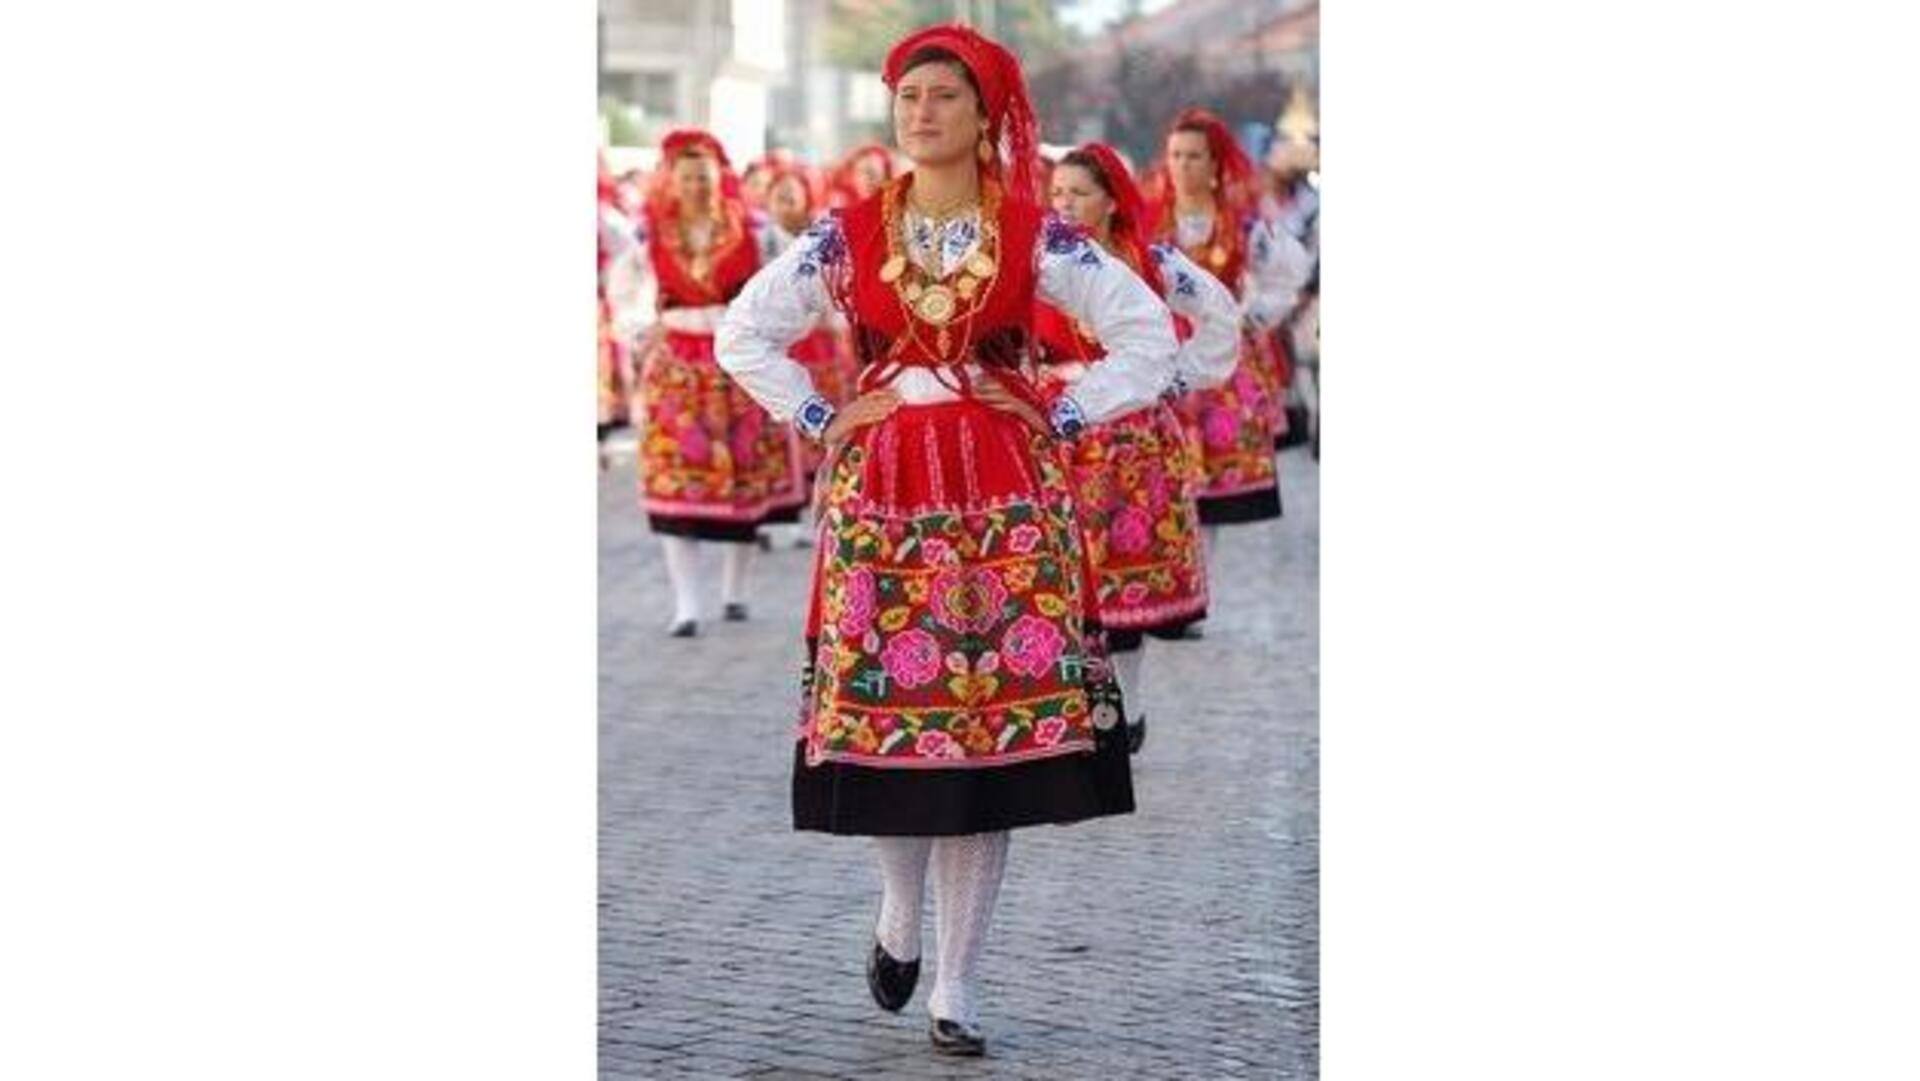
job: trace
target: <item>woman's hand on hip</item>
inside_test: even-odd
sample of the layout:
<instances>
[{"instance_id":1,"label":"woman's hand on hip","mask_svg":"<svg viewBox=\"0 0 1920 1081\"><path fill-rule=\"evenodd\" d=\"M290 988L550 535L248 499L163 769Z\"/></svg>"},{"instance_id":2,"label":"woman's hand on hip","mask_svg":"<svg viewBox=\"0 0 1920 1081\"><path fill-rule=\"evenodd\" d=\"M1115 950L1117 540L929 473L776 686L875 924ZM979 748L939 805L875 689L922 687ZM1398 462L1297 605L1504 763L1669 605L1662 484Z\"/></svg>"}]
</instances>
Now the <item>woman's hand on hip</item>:
<instances>
[{"instance_id":1,"label":"woman's hand on hip","mask_svg":"<svg viewBox=\"0 0 1920 1081\"><path fill-rule=\"evenodd\" d=\"M860 395L837 412L822 436L822 442L830 446L839 444L851 436L858 429L883 420L897 409L901 403L900 395L892 388L883 388Z\"/></svg>"}]
</instances>

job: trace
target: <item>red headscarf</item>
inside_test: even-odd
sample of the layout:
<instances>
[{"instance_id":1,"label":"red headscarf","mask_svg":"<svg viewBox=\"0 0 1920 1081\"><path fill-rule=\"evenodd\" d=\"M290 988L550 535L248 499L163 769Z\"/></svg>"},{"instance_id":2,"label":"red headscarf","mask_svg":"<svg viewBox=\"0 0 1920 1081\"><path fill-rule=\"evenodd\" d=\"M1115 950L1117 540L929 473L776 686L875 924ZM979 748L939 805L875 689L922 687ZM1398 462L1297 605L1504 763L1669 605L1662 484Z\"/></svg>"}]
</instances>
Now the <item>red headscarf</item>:
<instances>
[{"instance_id":1,"label":"red headscarf","mask_svg":"<svg viewBox=\"0 0 1920 1081\"><path fill-rule=\"evenodd\" d=\"M877 143L869 143L859 146L850 152L832 169L828 184L830 201L835 208L853 205L861 199L854 184L855 166L862 158L873 156L881 163L884 180L891 180L894 174L894 163L892 153L885 147Z\"/></svg>"},{"instance_id":2,"label":"red headscarf","mask_svg":"<svg viewBox=\"0 0 1920 1081\"><path fill-rule=\"evenodd\" d=\"M988 123L987 138L996 151L988 170L1000 175L1009 197L1031 202L1038 189L1039 155L1038 125L1017 59L1004 47L961 23L928 27L907 36L890 50L883 68L883 80L891 91L906 72L906 61L923 49L939 48L955 54L968 69L981 92Z\"/></svg>"},{"instance_id":3,"label":"red headscarf","mask_svg":"<svg viewBox=\"0 0 1920 1081\"><path fill-rule=\"evenodd\" d=\"M1258 195L1254 182L1255 173L1253 163L1220 118L1204 108L1192 107L1179 113L1167 130L1166 138L1183 129L1204 131L1219 184L1213 195L1217 206L1226 219L1236 222L1254 210ZM1161 205L1153 208L1156 218L1170 208L1176 195L1165 161L1163 138L1162 156L1150 173L1144 186L1147 201Z\"/></svg>"},{"instance_id":4,"label":"red headscarf","mask_svg":"<svg viewBox=\"0 0 1920 1081\"><path fill-rule=\"evenodd\" d=\"M1147 250L1153 223L1148 216L1148 205L1127 166L1116 150L1106 143L1090 142L1076 148L1075 153L1091 157L1098 163L1116 207L1108 225L1113 244L1131 255L1133 264L1156 293L1164 293L1162 279Z\"/></svg>"},{"instance_id":5,"label":"red headscarf","mask_svg":"<svg viewBox=\"0 0 1920 1081\"><path fill-rule=\"evenodd\" d=\"M767 191L770 195L774 187L787 177L794 177L800 181L807 200L807 209L810 215L817 215L825 205L826 197L825 183L819 171L789 155L779 160L773 160L770 155L768 159L764 159L769 178Z\"/></svg>"},{"instance_id":6,"label":"red headscarf","mask_svg":"<svg viewBox=\"0 0 1920 1081\"><path fill-rule=\"evenodd\" d=\"M739 178L734 172L723 146L711 133L695 129L676 129L667 133L660 144L660 160L652 174L645 202L645 211L649 217L662 220L678 213L677 198L673 192L673 164L683 154L693 149L715 160L719 174L718 190L721 202L744 201L744 195Z\"/></svg>"}]
</instances>

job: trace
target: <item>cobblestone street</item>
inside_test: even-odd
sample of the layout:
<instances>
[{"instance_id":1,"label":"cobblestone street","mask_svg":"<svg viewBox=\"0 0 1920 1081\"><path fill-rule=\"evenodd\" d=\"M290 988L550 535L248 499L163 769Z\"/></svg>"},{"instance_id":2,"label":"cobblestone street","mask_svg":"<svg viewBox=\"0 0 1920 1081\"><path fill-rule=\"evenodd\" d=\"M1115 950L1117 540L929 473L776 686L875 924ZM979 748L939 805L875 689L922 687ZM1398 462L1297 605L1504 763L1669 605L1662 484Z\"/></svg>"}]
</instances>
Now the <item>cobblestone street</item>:
<instances>
[{"instance_id":1,"label":"cobblestone street","mask_svg":"<svg viewBox=\"0 0 1920 1081\"><path fill-rule=\"evenodd\" d=\"M927 1046L927 971L902 1014L884 1014L870 1001L863 974L879 892L869 841L792 832L788 802L791 738L810 551L781 547L758 557L750 622L718 621L718 551L704 547L707 615L696 639L669 639L661 552L636 505L630 442L616 449L600 488L599 1050L602 1078L754 1077L1307 1078L1318 1076L1318 466L1300 449L1282 456L1283 520L1225 529L1213 566L1214 598L1203 641L1149 642L1144 705L1151 736L1134 765L1138 813L1087 824L1017 830L982 969L986 1059L941 1059ZM1040 917L1077 901L1084 918L1066 930Z\"/></svg>"}]
</instances>

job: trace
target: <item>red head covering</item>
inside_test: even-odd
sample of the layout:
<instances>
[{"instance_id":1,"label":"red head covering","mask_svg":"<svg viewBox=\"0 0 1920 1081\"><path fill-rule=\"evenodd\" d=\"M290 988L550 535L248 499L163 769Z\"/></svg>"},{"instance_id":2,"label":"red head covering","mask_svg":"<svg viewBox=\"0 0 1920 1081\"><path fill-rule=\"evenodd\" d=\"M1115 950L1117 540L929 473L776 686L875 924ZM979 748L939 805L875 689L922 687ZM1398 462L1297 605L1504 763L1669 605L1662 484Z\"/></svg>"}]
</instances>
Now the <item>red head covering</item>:
<instances>
[{"instance_id":1,"label":"red head covering","mask_svg":"<svg viewBox=\"0 0 1920 1081\"><path fill-rule=\"evenodd\" d=\"M891 91L906 72L906 61L922 49L938 48L953 53L968 68L981 93L988 122L987 138L997 151L989 169L1000 175L1009 197L1031 202L1038 188L1039 154L1038 125L1018 62L1007 49L962 23L928 27L907 36L890 50L883 68L883 80Z\"/></svg>"},{"instance_id":2,"label":"red head covering","mask_svg":"<svg viewBox=\"0 0 1920 1081\"><path fill-rule=\"evenodd\" d=\"M678 212L677 201L673 188L673 165L678 158L689 151L698 152L717 161L719 176L719 194L721 202L744 201L743 190L723 147L712 134L696 129L676 129L667 133L660 144L660 160L652 175L645 203L646 214L661 220Z\"/></svg>"},{"instance_id":3,"label":"red head covering","mask_svg":"<svg viewBox=\"0 0 1920 1081\"><path fill-rule=\"evenodd\" d=\"M1127 166L1116 150L1106 143L1090 142L1077 148L1074 153L1091 158L1097 162L1115 206L1110 223L1110 235L1115 246L1131 255L1133 264L1157 293L1164 292L1158 269L1148 257L1147 247L1152 226L1147 203ZM1060 164L1078 164L1063 160Z\"/></svg>"},{"instance_id":4,"label":"red head covering","mask_svg":"<svg viewBox=\"0 0 1920 1081\"><path fill-rule=\"evenodd\" d=\"M894 174L894 161L891 151L877 143L868 143L855 148L844 157L839 165L833 168L829 186L834 206L850 206L861 198L855 188L854 177L856 164L865 157L874 157L881 165L884 179L891 180Z\"/></svg>"},{"instance_id":5,"label":"red head covering","mask_svg":"<svg viewBox=\"0 0 1920 1081\"><path fill-rule=\"evenodd\" d=\"M1216 203L1227 218L1236 221L1252 211L1258 198L1254 182L1255 170L1252 162L1220 118L1204 108L1193 107L1184 110L1175 117L1167 132L1168 139L1177 131L1198 129L1205 134L1219 184L1214 194ZM1163 154L1147 179L1145 195L1150 202L1172 204L1175 194L1165 162L1163 141Z\"/></svg>"},{"instance_id":6,"label":"red head covering","mask_svg":"<svg viewBox=\"0 0 1920 1081\"><path fill-rule=\"evenodd\" d=\"M765 159L768 173L768 193L785 178L794 177L800 181L807 200L807 209L810 215L816 214L823 208L826 198L825 182L819 171L789 155L779 160Z\"/></svg>"}]
</instances>

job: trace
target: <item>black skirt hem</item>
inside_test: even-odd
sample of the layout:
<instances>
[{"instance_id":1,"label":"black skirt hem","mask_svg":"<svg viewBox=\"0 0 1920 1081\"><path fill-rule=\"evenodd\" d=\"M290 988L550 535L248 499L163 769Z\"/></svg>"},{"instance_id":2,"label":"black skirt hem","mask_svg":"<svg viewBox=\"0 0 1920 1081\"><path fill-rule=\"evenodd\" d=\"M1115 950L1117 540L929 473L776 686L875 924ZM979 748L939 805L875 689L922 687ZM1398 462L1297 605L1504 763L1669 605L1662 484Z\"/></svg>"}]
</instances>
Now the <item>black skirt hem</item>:
<instances>
[{"instance_id":1,"label":"black skirt hem","mask_svg":"<svg viewBox=\"0 0 1920 1081\"><path fill-rule=\"evenodd\" d=\"M890 769L835 762L807 766L803 742L795 741L792 793L794 829L800 831L857 836L952 836L1006 830L1037 825L1064 825L1100 817L1132 813L1135 807L1124 727L1116 725L1109 732L1096 734L1096 748L1091 754L1075 754L1004 766L950 770Z\"/></svg>"},{"instance_id":2,"label":"black skirt hem","mask_svg":"<svg viewBox=\"0 0 1920 1081\"><path fill-rule=\"evenodd\" d=\"M1198 613L1172 621L1147 627L1119 629L1109 628L1105 633L1108 652L1113 653L1136 651L1142 647L1145 636L1163 640L1179 640L1184 638L1189 628L1207 619L1207 611L1203 608Z\"/></svg>"},{"instance_id":3,"label":"black skirt hem","mask_svg":"<svg viewBox=\"0 0 1920 1081\"><path fill-rule=\"evenodd\" d=\"M1279 518L1283 516L1281 500L1276 483L1276 487L1221 497L1201 497L1198 501L1199 519L1202 525L1216 525L1246 523Z\"/></svg>"},{"instance_id":4,"label":"black skirt hem","mask_svg":"<svg viewBox=\"0 0 1920 1081\"><path fill-rule=\"evenodd\" d=\"M693 539L731 543L754 543L760 522L738 522L663 515L647 514L649 526L652 533L685 537Z\"/></svg>"}]
</instances>

